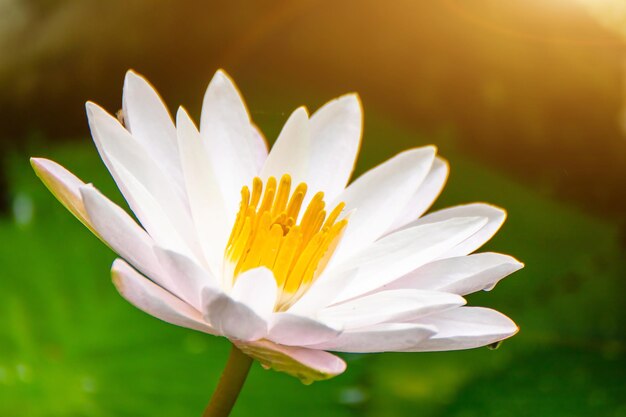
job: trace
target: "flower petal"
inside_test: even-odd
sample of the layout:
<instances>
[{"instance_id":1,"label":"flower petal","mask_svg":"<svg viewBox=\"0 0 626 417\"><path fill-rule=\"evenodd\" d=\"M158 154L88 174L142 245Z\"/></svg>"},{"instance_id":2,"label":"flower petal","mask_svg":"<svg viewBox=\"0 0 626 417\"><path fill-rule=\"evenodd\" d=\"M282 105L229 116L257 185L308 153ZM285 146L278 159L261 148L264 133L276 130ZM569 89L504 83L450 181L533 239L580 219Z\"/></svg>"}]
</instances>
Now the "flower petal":
<instances>
[{"instance_id":1,"label":"flower petal","mask_svg":"<svg viewBox=\"0 0 626 417\"><path fill-rule=\"evenodd\" d=\"M266 318L271 314L274 308L278 294L278 290L276 282L272 272L268 269L264 267L261 267L246 271L238 275L230 296L236 301L245 304L260 316Z\"/></svg>"},{"instance_id":2,"label":"flower petal","mask_svg":"<svg viewBox=\"0 0 626 417\"><path fill-rule=\"evenodd\" d=\"M226 212L232 214L228 224L232 224L237 211L242 186L248 184L254 176L258 175L258 136L254 131L248 112L241 96L233 82L224 71L219 70L212 79L204 97L201 118L200 131L215 169L219 174L218 178L226 207Z\"/></svg>"},{"instance_id":3,"label":"flower petal","mask_svg":"<svg viewBox=\"0 0 626 417\"><path fill-rule=\"evenodd\" d=\"M264 338L267 334L267 324L265 320L258 315L250 308L244 304L234 300L224 293L214 291L213 289L205 288L202 294L204 318L216 331L230 339L245 341L251 341Z\"/></svg>"},{"instance_id":4,"label":"flower petal","mask_svg":"<svg viewBox=\"0 0 626 417\"><path fill-rule=\"evenodd\" d=\"M346 331L341 334L336 338L326 342L309 346L311 348L328 350L341 352L362 353L368 353L394 351L402 351L418 345L436 333L437 329L433 326L407 323L384 323L356 330Z\"/></svg>"},{"instance_id":5,"label":"flower petal","mask_svg":"<svg viewBox=\"0 0 626 417\"><path fill-rule=\"evenodd\" d=\"M252 143L256 160L256 164L255 168L256 172L261 172L269 153L269 148L268 143L263 133L258 126L252 123L253 131L253 138Z\"/></svg>"},{"instance_id":6,"label":"flower petal","mask_svg":"<svg viewBox=\"0 0 626 417\"><path fill-rule=\"evenodd\" d=\"M170 177L166 175L159 165L148 155L142 147L119 122L94 103L87 103L87 111L92 135L102 158L137 218L159 244L166 246L176 243L176 249L183 251L196 250L197 243L191 222L186 197L178 192Z\"/></svg>"},{"instance_id":7,"label":"flower petal","mask_svg":"<svg viewBox=\"0 0 626 417\"><path fill-rule=\"evenodd\" d=\"M159 263L152 250L153 242L152 238L140 227L135 222L124 210L108 199L91 185L83 185L79 189L86 212L87 218L98 236L114 251L161 286L171 289L171 282L161 273Z\"/></svg>"},{"instance_id":8,"label":"flower petal","mask_svg":"<svg viewBox=\"0 0 626 417\"><path fill-rule=\"evenodd\" d=\"M433 260L450 250L473 234L486 224L487 219L482 217L452 218L446 221L425 224L401 230L383 238L336 267L350 269L359 267L357 278L336 298L334 302L342 301L379 288Z\"/></svg>"},{"instance_id":9,"label":"flower petal","mask_svg":"<svg viewBox=\"0 0 626 417\"><path fill-rule=\"evenodd\" d=\"M165 273L169 278L170 285L167 289L191 305L198 310L202 310L202 292L204 288L218 288L219 284L218 280L211 274L187 256L161 247L155 246L154 251Z\"/></svg>"},{"instance_id":10,"label":"flower petal","mask_svg":"<svg viewBox=\"0 0 626 417\"><path fill-rule=\"evenodd\" d=\"M406 351L440 351L470 349L491 344L514 335L519 329L515 323L503 314L491 309L480 307L462 307L418 320L420 324L436 326L438 330L437 334L415 347L406 349Z\"/></svg>"},{"instance_id":11,"label":"flower petal","mask_svg":"<svg viewBox=\"0 0 626 417\"><path fill-rule=\"evenodd\" d=\"M80 192L80 187L86 184L56 162L42 158L30 158L31 164L36 174L55 197L80 221L95 234L99 236L94 230L87 216Z\"/></svg>"},{"instance_id":12,"label":"flower petal","mask_svg":"<svg viewBox=\"0 0 626 417\"><path fill-rule=\"evenodd\" d=\"M396 219L390 230L396 230L406 225L422 216L432 205L440 194L446 182L449 172L449 165L447 161L440 157L436 157L428 174L401 214Z\"/></svg>"},{"instance_id":13,"label":"flower petal","mask_svg":"<svg viewBox=\"0 0 626 417\"><path fill-rule=\"evenodd\" d=\"M259 341L243 343L235 341L236 346L249 356L261 362L263 367L285 373L298 378L305 384L309 384L316 381L328 379L344 372L346 368L345 362L340 358L328 352L298 347L285 346L276 344L267 340L259 340Z\"/></svg>"},{"instance_id":14,"label":"flower petal","mask_svg":"<svg viewBox=\"0 0 626 417\"><path fill-rule=\"evenodd\" d=\"M485 217L489 220L482 228L473 235L446 253L442 258L461 256L471 253L479 248L490 239L498 230L502 225L506 218L506 211L498 207L483 203L473 203L444 209L431 213L407 225L408 227L441 221L457 217L465 217L478 216Z\"/></svg>"},{"instance_id":15,"label":"flower petal","mask_svg":"<svg viewBox=\"0 0 626 417\"><path fill-rule=\"evenodd\" d=\"M331 327L326 324L314 319L289 313L277 313L272 315L269 333L267 338L272 341L283 345L294 346L299 346L320 343L332 339L342 332L340 329Z\"/></svg>"},{"instance_id":16,"label":"flower petal","mask_svg":"<svg viewBox=\"0 0 626 417\"><path fill-rule=\"evenodd\" d=\"M265 182L271 175L279 180L283 174L290 174L294 185L307 181L307 173L309 166L310 144L309 117L306 110L303 106L293 112L285 124L280 134L270 152L261 173L261 177Z\"/></svg>"},{"instance_id":17,"label":"flower petal","mask_svg":"<svg viewBox=\"0 0 626 417\"><path fill-rule=\"evenodd\" d=\"M142 76L131 70L126 73L123 92L123 106L125 126L152 157L156 161L173 177L176 184L182 189L184 183L181 170L175 128L167 108L152 85Z\"/></svg>"},{"instance_id":18,"label":"flower petal","mask_svg":"<svg viewBox=\"0 0 626 417\"><path fill-rule=\"evenodd\" d=\"M361 142L363 120L361 103L357 94L347 94L325 104L312 115L310 120L311 132L310 161L307 182L313 192L324 191L327 201L333 201L346 186L354 169Z\"/></svg>"},{"instance_id":19,"label":"flower petal","mask_svg":"<svg viewBox=\"0 0 626 417\"><path fill-rule=\"evenodd\" d=\"M137 308L159 319L175 325L185 327L211 334L217 334L203 319L200 312L144 277L121 259L117 259L113 264L112 271L112 279L118 291L123 297Z\"/></svg>"},{"instance_id":20,"label":"flower petal","mask_svg":"<svg viewBox=\"0 0 626 417\"><path fill-rule=\"evenodd\" d=\"M421 290L402 289L396 290L383 291L331 306L320 311L316 316L320 320L325 323L346 329L352 329L387 322L400 322L451 309L465 304L465 300L460 296L444 292Z\"/></svg>"},{"instance_id":21,"label":"flower petal","mask_svg":"<svg viewBox=\"0 0 626 417\"><path fill-rule=\"evenodd\" d=\"M425 265L389 284L385 289L418 288L449 292L461 295L465 295L482 290L490 290L496 285L498 281L510 274L522 268L524 265L511 256L490 252L450 258L435 261Z\"/></svg>"},{"instance_id":22,"label":"flower petal","mask_svg":"<svg viewBox=\"0 0 626 417\"><path fill-rule=\"evenodd\" d=\"M177 132L184 178L191 211L198 239L203 249L204 254L213 275L221 274L223 255L229 232L227 221L228 217L225 211L225 207L218 180L210 159L202 142L202 138L185 110L181 106L177 114Z\"/></svg>"},{"instance_id":23,"label":"flower petal","mask_svg":"<svg viewBox=\"0 0 626 417\"><path fill-rule=\"evenodd\" d=\"M334 273L325 271L302 296L299 300L294 303L288 310L290 313L309 316L325 306L334 299L334 296L330 297L329 294L340 294L356 277L358 272L357 268L343 272Z\"/></svg>"},{"instance_id":24,"label":"flower petal","mask_svg":"<svg viewBox=\"0 0 626 417\"><path fill-rule=\"evenodd\" d=\"M348 256L365 247L382 235L392 224L418 188L430 169L435 155L435 147L429 146L403 152L364 174L349 186L336 200L346 202L345 212L351 212L349 223L332 262L338 261L343 257Z\"/></svg>"}]
</instances>

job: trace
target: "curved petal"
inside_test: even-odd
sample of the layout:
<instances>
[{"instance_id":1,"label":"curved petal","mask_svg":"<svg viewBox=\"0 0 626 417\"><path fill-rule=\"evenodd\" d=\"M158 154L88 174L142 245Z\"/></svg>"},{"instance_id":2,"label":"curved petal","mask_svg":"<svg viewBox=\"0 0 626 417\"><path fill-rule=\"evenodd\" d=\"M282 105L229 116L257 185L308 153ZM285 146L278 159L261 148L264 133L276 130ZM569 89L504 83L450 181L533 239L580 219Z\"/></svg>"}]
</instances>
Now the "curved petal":
<instances>
[{"instance_id":1,"label":"curved petal","mask_svg":"<svg viewBox=\"0 0 626 417\"><path fill-rule=\"evenodd\" d=\"M418 323L435 326L438 330L437 334L415 347L407 349L405 351L439 351L458 350L474 348L491 344L509 337L517 333L519 329L513 321L501 313L491 309L480 307L461 307L456 309L420 319Z\"/></svg>"},{"instance_id":2,"label":"curved petal","mask_svg":"<svg viewBox=\"0 0 626 417\"><path fill-rule=\"evenodd\" d=\"M131 70L126 73L123 91L123 106L125 126L152 157L156 161L171 175L178 186L182 189L184 183L181 170L175 128L170 115L166 106L154 88L144 77Z\"/></svg>"},{"instance_id":3,"label":"curved petal","mask_svg":"<svg viewBox=\"0 0 626 417\"><path fill-rule=\"evenodd\" d=\"M159 319L175 325L192 329L211 334L217 333L204 321L200 312L144 277L122 260L118 259L113 263L112 272L112 279L118 291L123 297L137 308Z\"/></svg>"},{"instance_id":4,"label":"curved petal","mask_svg":"<svg viewBox=\"0 0 626 417\"><path fill-rule=\"evenodd\" d=\"M197 243L191 222L186 197L178 192L171 179L145 151L127 130L122 127L117 120L101 108L93 103L87 103L87 111L92 135L102 158L136 216L152 237L162 245L170 245L174 242L184 242L184 246L195 251ZM170 232L165 236L160 235L168 228ZM163 224L165 220L170 224L170 228Z\"/></svg>"},{"instance_id":5,"label":"curved petal","mask_svg":"<svg viewBox=\"0 0 626 417\"><path fill-rule=\"evenodd\" d=\"M473 235L443 255L442 258L461 256L471 253L479 248L493 236L503 224L506 218L506 211L498 207L484 203L473 203L444 209L431 213L406 226L410 227L429 223L438 222L457 217L467 217L478 216L485 217L489 220L482 228Z\"/></svg>"},{"instance_id":6,"label":"curved petal","mask_svg":"<svg viewBox=\"0 0 626 417\"><path fill-rule=\"evenodd\" d=\"M293 347L276 344L267 340L259 340L259 341L244 343L235 341L236 346L246 354L262 363L263 367L285 373L298 378L305 384L309 384L316 381L328 379L340 374L346 370L346 364L342 359L330 353L320 350L316 350L299 347Z\"/></svg>"},{"instance_id":7,"label":"curved petal","mask_svg":"<svg viewBox=\"0 0 626 417\"><path fill-rule=\"evenodd\" d=\"M444 291L461 295L465 295L482 290L490 290L503 278L522 268L524 265L511 256L495 253L479 253L473 255L449 258L436 261L425 265L389 284L385 289L417 288Z\"/></svg>"},{"instance_id":8,"label":"curved petal","mask_svg":"<svg viewBox=\"0 0 626 417\"><path fill-rule=\"evenodd\" d=\"M396 232L381 239L343 263L336 268L350 268L358 267L358 275L334 301L345 300L363 294L381 287L427 263L436 259L475 233L486 224L487 219L482 217L469 217L467 218L455 218L440 222L421 225Z\"/></svg>"},{"instance_id":9,"label":"curved petal","mask_svg":"<svg viewBox=\"0 0 626 417\"><path fill-rule=\"evenodd\" d=\"M277 313L272 316L269 330L268 339L276 343L289 346L299 346L320 343L332 339L341 333L341 330L333 327L314 319L289 313Z\"/></svg>"},{"instance_id":10,"label":"curved petal","mask_svg":"<svg viewBox=\"0 0 626 417\"><path fill-rule=\"evenodd\" d=\"M216 288L220 285L216 278L188 257L184 255L161 247L155 246L153 250L159 261L162 268L167 276L170 283L168 290L191 305L198 310L202 310L202 291L206 288Z\"/></svg>"},{"instance_id":11,"label":"curved petal","mask_svg":"<svg viewBox=\"0 0 626 417\"><path fill-rule=\"evenodd\" d=\"M440 157L436 157L428 174L418 189L400 215L396 219L390 230L395 230L399 229L422 216L432 205L441 193L448 177L449 171L449 165L447 161Z\"/></svg>"},{"instance_id":12,"label":"curved petal","mask_svg":"<svg viewBox=\"0 0 626 417\"><path fill-rule=\"evenodd\" d=\"M379 238L389 228L416 191L430 169L436 152L435 147L429 146L403 152L362 175L345 190L336 200L346 202L345 213L351 212L349 223L332 262L336 262L343 258L352 254Z\"/></svg>"},{"instance_id":13,"label":"curved petal","mask_svg":"<svg viewBox=\"0 0 626 417\"><path fill-rule=\"evenodd\" d=\"M159 263L152 250L153 242L152 238L141 228L136 223L124 210L109 200L91 185L83 185L79 189L84 205L88 220L99 237L114 251L160 285L170 289L172 284L163 275L160 270Z\"/></svg>"},{"instance_id":14,"label":"curved petal","mask_svg":"<svg viewBox=\"0 0 626 417\"><path fill-rule=\"evenodd\" d=\"M436 333L437 329L433 326L407 323L383 323L360 329L344 332L336 338L326 342L309 346L307 347L341 352L362 353L387 352L390 351L402 351L418 345Z\"/></svg>"},{"instance_id":15,"label":"curved petal","mask_svg":"<svg viewBox=\"0 0 626 417\"><path fill-rule=\"evenodd\" d=\"M211 81L204 97L201 116L200 131L216 172L220 173L218 177L228 214L233 213L229 219L229 225L234 221L240 199L240 191L242 187L250 182L254 176L258 175L258 138L251 123L248 112L241 96L233 82L223 70L218 70Z\"/></svg>"},{"instance_id":16,"label":"curved petal","mask_svg":"<svg viewBox=\"0 0 626 417\"><path fill-rule=\"evenodd\" d=\"M310 141L309 120L307 111L304 107L300 107L293 112L285 124L280 134L270 152L261 173L261 177L265 182L271 175L279 180L283 174L290 174L294 185L307 181L307 172L309 167Z\"/></svg>"},{"instance_id":17,"label":"curved petal","mask_svg":"<svg viewBox=\"0 0 626 417\"><path fill-rule=\"evenodd\" d=\"M268 143L263 133L258 126L252 123L253 131L253 138L252 142L256 161L255 171L260 172L264 165L269 153L269 148Z\"/></svg>"},{"instance_id":18,"label":"curved petal","mask_svg":"<svg viewBox=\"0 0 626 417\"><path fill-rule=\"evenodd\" d=\"M226 210L218 179L206 150L202 143L202 138L186 111L181 106L177 114L177 134L185 183L191 212L198 240L202 248L205 257L213 275L221 274L223 254L229 235Z\"/></svg>"},{"instance_id":19,"label":"curved petal","mask_svg":"<svg viewBox=\"0 0 626 417\"><path fill-rule=\"evenodd\" d=\"M358 269L354 269L343 272L333 273L324 272L302 296L299 300L294 303L287 311L294 314L305 315L311 315L331 302L339 294L357 277Z\"/></svg>"},{"instance_id":20,"label":"curved petal","mask_svg":"<svg viewBox=\"0 0 626 417\"><path fill-rule=\"evenodd\" d=\"M44 184L50 191L63 205L69 211L82 223L101 239L101 237L95 231L88 218L82 199L80 192L80 187L85 185L84 182L56 162L43 158L31 158L30 162L36 174Z\"/></svg>"},{"instance_id":21,"label":"curved petal","mask_svg":"<svg viewBox=\"0 0 626 417\"><path fill-rule=\"evenodd\" d=\"M237 278L232 289L230 296L236 301L244 304L261 317L265 318L269 317L273 310L278 296L278 290L276 282L272 272L268 269L264 267L260 267L241 273Z\"/></svg>"},{"instance_id":22,"label":"curved petal","mask_svg":"<svg viewBox=\"0 0 626 417\"><path fill-rule=\"evenodd\" d=\"M368 326L385 322L401 322L448 310L465 304L465 300L457 295L444 292L421 290L402 289L396 290L383 291L331 306L324 309L317 313L316 317L325 323L346 329L351 329Z\"/></svg>"},{"instance_id":23,"label":"curved petal","mask_svg":"<svg viewBox=\"0 0 626 417\"><path fill-rule=\"evenodd\" d=\"M252 341L264 338L267 334L267 325L266 321L245 304L235 301L226 294L210 288L205 288L202 294L204 319L217 331L230 339L245 341Z\"/></svg>"},{"instance_id":24,"label":"curved petal","mask_svg":"<svg viewBox=\"0 0 626 417\"><path fill-rule=\"evenodd\" d=\"M315 112L310 118L311 134L310 157L309 173L306 181L313 192L324 191L327 201L333 201L345 188L352 174L361 143L363 119L361 103L357 94L347 94L327 103Z\"/></svg>"}]
</instances>

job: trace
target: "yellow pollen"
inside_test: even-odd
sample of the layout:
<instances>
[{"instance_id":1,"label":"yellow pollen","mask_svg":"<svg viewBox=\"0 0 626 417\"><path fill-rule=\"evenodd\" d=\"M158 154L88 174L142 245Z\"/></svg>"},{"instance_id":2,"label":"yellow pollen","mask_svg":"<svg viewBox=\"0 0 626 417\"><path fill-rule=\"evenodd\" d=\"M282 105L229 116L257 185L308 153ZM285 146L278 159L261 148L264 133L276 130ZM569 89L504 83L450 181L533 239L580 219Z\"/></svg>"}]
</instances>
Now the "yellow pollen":
<instances>
[{"instance_id":1,"label":"yellow pollen","mask_svg":"<svg viewBox=\"0 0 626 417\"><path fill-rule=\"evenodd\" d=\"M253 179L252 190L246 185L241 190L241 204L225 252L226 265L231 267L233 284L240 273L262 266L272 270L280 292L276 310L280 311L286 309L302 296L324 269L336 247L347 224L347 219L337 221L346 204L340 203L327 215L325 208L324 195L321 191L314 195L298 222L307 187L305 183L301 183L291 192L291 177L285 173L278 183L275 177L268 178L264 189L262 180L257 177Z\"/></svg>"}]
</instances>

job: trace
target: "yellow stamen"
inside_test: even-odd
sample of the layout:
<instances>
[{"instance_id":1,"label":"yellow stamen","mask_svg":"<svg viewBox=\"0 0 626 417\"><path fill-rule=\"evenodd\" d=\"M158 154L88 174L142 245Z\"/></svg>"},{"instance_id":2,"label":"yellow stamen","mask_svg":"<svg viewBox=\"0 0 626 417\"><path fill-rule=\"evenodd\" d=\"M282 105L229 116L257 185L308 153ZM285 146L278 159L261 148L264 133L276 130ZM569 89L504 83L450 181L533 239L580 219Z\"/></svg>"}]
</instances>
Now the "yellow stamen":
<instances>
[{"instance_id":1,"label":"yellow stamen","mask_svg":"<svg viewBox=\"0 0 626 417\"><path fill-rule=\"evenodd\" d=\"M246 185L241 190L242 200L225 253L225 259L232 274L233 284L240 273L261 266L267 267L272 270L281 294L276 305L276 310L284 310L297 301L317 278L326 266L339 241L347 223L346 219L337 221L346 204L340 203L327 215L322 191L315 194L304 211L300 221L298 220L307 189L306 184L301 183L291 192L291 177L286 174L277 182L276 178L270 177L263 188L263 183L258 177L253 179L252 192Z\"/></svg>"}]
</instances>

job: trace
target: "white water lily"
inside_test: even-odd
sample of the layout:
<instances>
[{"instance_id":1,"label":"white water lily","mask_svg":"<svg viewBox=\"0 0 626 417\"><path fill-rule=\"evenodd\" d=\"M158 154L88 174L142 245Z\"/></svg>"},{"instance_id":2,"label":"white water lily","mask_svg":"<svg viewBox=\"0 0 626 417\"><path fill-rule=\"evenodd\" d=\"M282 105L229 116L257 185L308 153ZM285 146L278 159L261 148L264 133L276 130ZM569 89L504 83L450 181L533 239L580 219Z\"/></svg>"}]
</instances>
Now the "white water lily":
<instances>
[{"instance_id":1,"label":"white water lily","mask_svg":"<svg viewBox=\"0 0 626 417\"><path fill-rule=\"evenodd\" d=\"M506 218L503 209L480 203L452 207L423 216L441 191L448 175L448 165L431 145L402 152L349 183L361 141L362 111L358 97L352 93L329 102L310 116L304 106L292 112L270 152L261 133L251 121L245 105L233 82L222 70L216 73L205 94L199 131L183 108L178 109L175 125L161 99L145 79L130 70L124 82L123 124L94 103L86 103L89 122L96 148L140 224L94 188L49 159L33 158L31 163L46 186L85 225L120 256L112 266L113 281L123 297L143 311L169 323L228 338L242 351L267 366L296 376L306 382L328 378L344 371L345 362L330 352L410 352L466 349L491 344L513 335L519 329L508 317L488 308L464 306L466 293L491 289L499 280L523 266L512 257L495 253L470 254L493 236Z\"/></svg>"}]
</instances>

